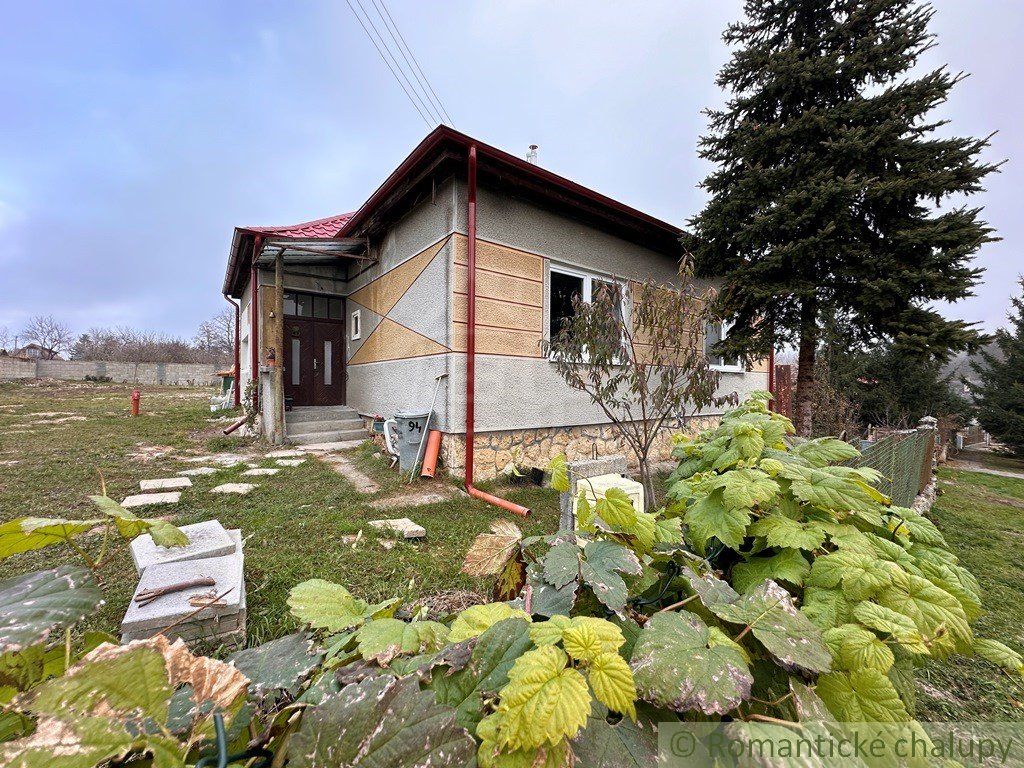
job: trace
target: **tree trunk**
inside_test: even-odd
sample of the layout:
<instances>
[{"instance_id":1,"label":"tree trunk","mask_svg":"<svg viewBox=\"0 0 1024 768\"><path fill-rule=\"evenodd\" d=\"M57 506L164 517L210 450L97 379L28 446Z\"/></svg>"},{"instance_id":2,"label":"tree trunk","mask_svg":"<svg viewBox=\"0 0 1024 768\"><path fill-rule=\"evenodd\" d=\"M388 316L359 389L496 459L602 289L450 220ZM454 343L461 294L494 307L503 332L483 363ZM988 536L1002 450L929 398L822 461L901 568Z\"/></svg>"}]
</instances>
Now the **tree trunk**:
<instances>
[{"instance_id":1,"label":"tree trunk","mask_svg":"<svg viewBox=\"0 0 1024 768\"><path fill-rule=\"evenodd\" d=\"M797 382L794 400L794 425L799 436L810 437L812 433L813 411L812 399L815 385L815 371L816 351L819 332L817 321L816 303L812 298L804 302L801 312L801 332L799 345Z\"/></svg>"}]
</instances>

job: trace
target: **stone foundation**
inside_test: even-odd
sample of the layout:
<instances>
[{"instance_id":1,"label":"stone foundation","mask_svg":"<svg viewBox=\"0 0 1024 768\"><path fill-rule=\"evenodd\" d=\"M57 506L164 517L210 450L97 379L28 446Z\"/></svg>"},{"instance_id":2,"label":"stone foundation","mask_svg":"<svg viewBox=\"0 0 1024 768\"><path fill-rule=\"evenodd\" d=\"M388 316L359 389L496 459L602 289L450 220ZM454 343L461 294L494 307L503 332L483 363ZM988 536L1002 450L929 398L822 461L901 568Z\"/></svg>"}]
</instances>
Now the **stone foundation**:
<instances>
[{"instance_id":1,"label":"stone foundation","mask_svg":"<svg viewBox=\"0 0 1024 768\"><path fill-rule=\"evenodd\" d=\"M625 454L632 465L635 461L633 454L612 423L592 425L543 428L477 433L474 437L474 482L493 478L506 470L510 463L531 467L545 467L554 456L564 453L568 460L591 458L596 451L597 456ZM652 461L663 461L671 458L672 435L681 432L692 434L718 425L719 416L704 417L688 417L682 430L676 427L662 429L651 453ZM441 457L447 472L458 475L465 471L465 434L445 433L442 440Z\"/></svg>"}]
</instances>

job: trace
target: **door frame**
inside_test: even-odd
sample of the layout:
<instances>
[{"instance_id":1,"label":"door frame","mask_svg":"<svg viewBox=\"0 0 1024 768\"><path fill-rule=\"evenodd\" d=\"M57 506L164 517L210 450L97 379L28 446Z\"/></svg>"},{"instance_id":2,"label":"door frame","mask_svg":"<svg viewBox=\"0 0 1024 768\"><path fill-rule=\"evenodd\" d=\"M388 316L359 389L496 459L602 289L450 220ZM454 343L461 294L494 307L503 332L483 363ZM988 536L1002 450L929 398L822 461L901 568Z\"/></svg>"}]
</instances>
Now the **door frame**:
<instances>
[{"instance_id":1,"label":"door frame","mask_svg":"<svg viewBox=\"0 0 1024 768\"><path fill-rule=\"evenodd\" d=\"M286 293L318 296L342 301L341 318L322 318L283 313L281 320L285 330L285 340L290 339L287 330L290 324L298 324L303 337L308 337L309 346L312 351L312 359L316 360L315 339L315 326L319 323L332 326L339 326L341 330L340 348L337 354L337 358L341 367L340 372L340 402L325 405L347 405L348 368L347 363L347 317L348 305L346 297L327 293L295 289L285 289ZM316 383L315 378L307 388L303 384L310 401L315 400ZM302 407L313 403L293 403L293 406ZM290 381L289 371L285 370L285 382Z\"/></svg>"}]
</instances>

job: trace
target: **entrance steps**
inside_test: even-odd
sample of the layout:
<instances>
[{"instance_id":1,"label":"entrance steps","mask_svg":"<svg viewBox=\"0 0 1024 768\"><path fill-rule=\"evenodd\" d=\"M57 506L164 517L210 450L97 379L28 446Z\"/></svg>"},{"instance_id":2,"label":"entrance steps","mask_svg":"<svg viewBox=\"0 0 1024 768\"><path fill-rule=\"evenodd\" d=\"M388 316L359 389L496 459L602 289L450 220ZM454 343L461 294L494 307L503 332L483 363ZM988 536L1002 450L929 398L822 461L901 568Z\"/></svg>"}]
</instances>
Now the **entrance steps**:
<instances>
[{"instance_id":1,"label":"entrance steps","mask_svg":"<svg viewBox=\"0 0 1024 768\"><path fill-rule=\"evenodd\" d=\"M355 410L346 406L305 406L293 408L285 414L287 442L299 445L368 439L369 435L365 429L363 421Z\"/></svg>"}]
</instances>

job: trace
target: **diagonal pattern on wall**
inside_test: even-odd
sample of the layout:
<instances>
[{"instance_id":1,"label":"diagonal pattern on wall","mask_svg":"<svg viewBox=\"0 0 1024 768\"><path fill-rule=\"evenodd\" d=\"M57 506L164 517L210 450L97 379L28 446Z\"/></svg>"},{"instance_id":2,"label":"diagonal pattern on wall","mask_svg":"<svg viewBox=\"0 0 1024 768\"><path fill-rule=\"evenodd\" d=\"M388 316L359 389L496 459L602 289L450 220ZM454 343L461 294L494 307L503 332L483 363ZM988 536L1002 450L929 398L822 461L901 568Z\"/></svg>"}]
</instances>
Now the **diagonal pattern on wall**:
<instances>
[{"instance_id":1,"label":"diagonal pattern on wall","mask_svg":"<svg viewBox=\"0 0 1024 768\"><path fill-rule=\"evenodd\" d=\"M348 364L355 365L363 363L412 358L448 352L446 347L385 317L359 348Z\"/></svg>"},{"instance_id":2,"label":"diagonal pattern on wall","mask_svg":"<svg viewBox=\"0 0 1024 768\"><path fill-rule=\"evenodd\" d=\"M449 239L445 239L404 262L351 294L349 298L382 316L387 316L406 292L413 284L430 262L447 243Z\"/></svg>"}]
</instances>

